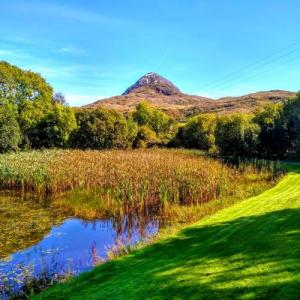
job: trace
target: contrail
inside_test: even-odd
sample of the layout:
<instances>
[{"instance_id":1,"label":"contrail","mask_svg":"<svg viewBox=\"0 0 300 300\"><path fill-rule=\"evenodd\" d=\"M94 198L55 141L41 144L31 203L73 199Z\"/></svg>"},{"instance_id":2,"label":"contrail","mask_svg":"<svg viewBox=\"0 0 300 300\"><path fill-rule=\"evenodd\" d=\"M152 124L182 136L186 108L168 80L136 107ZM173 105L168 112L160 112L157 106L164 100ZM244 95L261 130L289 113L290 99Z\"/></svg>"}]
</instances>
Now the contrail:
<instances>
[{"instance_id":1,"label":"contrail","mask_svg":"<svg viewBox=\"0 0 300 300\"><path fill-rule=\"evenodd\" d=\"M157 66L157 70L162 66L168 57L169 55L169 49L167 49L164 53L158 65Z\"/></svg>"}]
</instances>

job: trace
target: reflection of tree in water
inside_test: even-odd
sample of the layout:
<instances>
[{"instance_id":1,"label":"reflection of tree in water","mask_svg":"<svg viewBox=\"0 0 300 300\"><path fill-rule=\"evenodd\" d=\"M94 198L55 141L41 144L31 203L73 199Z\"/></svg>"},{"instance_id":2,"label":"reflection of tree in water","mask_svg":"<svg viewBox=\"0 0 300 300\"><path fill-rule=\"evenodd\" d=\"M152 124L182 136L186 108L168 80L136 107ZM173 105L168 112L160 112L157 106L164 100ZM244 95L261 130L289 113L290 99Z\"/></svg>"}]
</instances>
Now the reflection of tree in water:
<instances>
[{"instance_id":1,"label":"reflection of tree in water","mask_svg":"<svg viewBox=\"0 0 300 300\"><path fill-rule=\"evenodd\" d=\"M123 255L131 251L132 247L137 243L146 239L157 232L162 223L160 220L161 209L157 206L149 206L134 207L130 205L119 207L119 209L114 211L110 218L106 218L103 220L93 220L95 221L85 220L81 221L85 228L92 226L93 230L97 231L100 227L107 230L109 232L113 231L114 237L113 243L105 245L105 256L101 256L98 252L99 249L95 240L89 247L90 261L93 266L103 263L107 259L111 258L115 256Z\"/></svg>"},{"instance_id":2,"label":"reflection of tree in water","mask_svg":"<svg viewBox=\"0 0 300 300\"><path fill-rule=\"evenodd\" d=\"M124 237L129 243L137 234L142 238L146 238L149 233L148 230L154 229L159 227L160 222L159 221L160 211L158 205L150 207L145 205L138 208L133 208L130 206L124 206L122 212L123 213L117 213L112 219L112 223L113 227L116 231L117 239L121 239L124 243Z\"/></svg>"},{"instance_id":3,"label":"reflection of tree in water","mask_svg":"<svg viewBox=\"0 0 300 300\"><path fill-rule=\"evenodd\" d=\"M162 223L160 220L162 213L161 208L157 205L143 205L136 207L129 205L121 205L110 212L110 214L102 216L99 213L99 218L94 220L82 220L82 224L86 227L91 226L95 230L100 226L108 229L112 226L116 234L116 239L121 239L124 243L124 238L130 240L136 236L144 238L149 234L148 230L153 230L157 229Z\"/></svg>"}]
</instances>

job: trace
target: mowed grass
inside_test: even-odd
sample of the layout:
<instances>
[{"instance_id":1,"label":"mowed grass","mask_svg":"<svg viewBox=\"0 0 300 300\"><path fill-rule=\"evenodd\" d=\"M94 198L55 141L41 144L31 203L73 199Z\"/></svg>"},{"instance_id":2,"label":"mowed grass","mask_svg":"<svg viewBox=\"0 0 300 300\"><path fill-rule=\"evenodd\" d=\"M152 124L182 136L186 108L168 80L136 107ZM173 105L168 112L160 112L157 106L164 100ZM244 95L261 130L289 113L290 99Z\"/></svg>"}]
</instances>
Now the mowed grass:
<instances>
[{"instance_id":1,"label":"mowed grass","mask_svg":"<svg viewBox=\"0 0 300 300\"><path fill-rule=\"evenodd\" d=\"M124 257L109 262L64 284L60 284L39 295L34 299L217 299L299 299L300 295L300 165L293 165L287 175L279 182L277 186L255 197L248 199L208 217L168 238L164 239Z\"/></svg>"}]
</instances>

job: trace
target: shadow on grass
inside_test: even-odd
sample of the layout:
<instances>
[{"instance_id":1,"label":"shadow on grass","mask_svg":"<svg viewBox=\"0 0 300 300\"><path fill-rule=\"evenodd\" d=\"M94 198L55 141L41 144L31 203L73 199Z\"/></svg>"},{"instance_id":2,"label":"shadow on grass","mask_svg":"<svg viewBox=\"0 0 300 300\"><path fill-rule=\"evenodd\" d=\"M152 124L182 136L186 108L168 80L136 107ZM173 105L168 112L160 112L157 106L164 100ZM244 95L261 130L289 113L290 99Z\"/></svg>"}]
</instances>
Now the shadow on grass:
<instances>
[{"instance_id":1,"label":"shadow on grass","mask_svg":"<svg viewBox=\"0 0 300 300\"><path fill-rule=\"evenodd\" d=\"M286 209L272 212L266 214L239 218L233 221L204 226L192 227L182 231L178 236L164 240L126 257L108 263L92 271L76 278L66 285L59 285L41 295L42 299L165 299L299 299L300 291L300 209Z\"/></svg>"}]
</instances>

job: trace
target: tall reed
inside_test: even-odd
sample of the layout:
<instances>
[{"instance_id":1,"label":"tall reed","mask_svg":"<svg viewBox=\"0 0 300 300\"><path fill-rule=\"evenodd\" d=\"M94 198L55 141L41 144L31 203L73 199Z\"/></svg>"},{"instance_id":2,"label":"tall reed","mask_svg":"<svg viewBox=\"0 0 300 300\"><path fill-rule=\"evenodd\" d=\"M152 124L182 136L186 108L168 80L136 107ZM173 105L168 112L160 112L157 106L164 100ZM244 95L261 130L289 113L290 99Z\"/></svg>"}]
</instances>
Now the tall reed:
<instances>
[{"instance_id":1,"label":"tall reed","mask_svg":"<svg viewBox=\"0 0 300 300\"><path fill-rule=\"evenodd\" d=\"M90 189L97 188L97 192L106 203L112 202L125 204L144 203L150 204L159 203L163 206L170 204L201 204L208 201L233 192L236 184L243 172L247 174L247 166L242 171L237 168L230 168L225 164L215 160L199 156L192 153L170 150L90 151L68 150L49 150L47 151L39 151L0 155L0 188L19 190L24 193L31 192L38 194L59 194L65 191L76 189Z\"/></svg>"}]
</instances>

